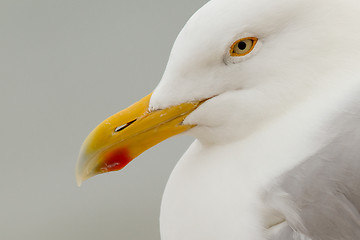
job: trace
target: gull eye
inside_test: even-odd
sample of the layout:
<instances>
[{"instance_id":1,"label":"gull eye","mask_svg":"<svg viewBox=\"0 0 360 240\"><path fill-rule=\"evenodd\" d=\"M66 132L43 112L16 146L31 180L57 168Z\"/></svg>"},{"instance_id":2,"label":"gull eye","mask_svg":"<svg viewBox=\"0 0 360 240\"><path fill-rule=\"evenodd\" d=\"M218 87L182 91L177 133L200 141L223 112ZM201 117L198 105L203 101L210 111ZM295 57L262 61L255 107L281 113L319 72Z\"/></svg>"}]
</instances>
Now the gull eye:
<instances>
[{"instance_id":1,"label":"gull eye","mask_svg":"<svg viewBox=\"0 0 360 240\"><path fill-rule=\"evenodd\" d=\"M237 42L234 42L230 49L230 55L234 57L244 56L250 53L254 48L258 40L258 38L252 37L247 37L249 38L245 38L235 41Z\"/></svg>"}]
</instances>

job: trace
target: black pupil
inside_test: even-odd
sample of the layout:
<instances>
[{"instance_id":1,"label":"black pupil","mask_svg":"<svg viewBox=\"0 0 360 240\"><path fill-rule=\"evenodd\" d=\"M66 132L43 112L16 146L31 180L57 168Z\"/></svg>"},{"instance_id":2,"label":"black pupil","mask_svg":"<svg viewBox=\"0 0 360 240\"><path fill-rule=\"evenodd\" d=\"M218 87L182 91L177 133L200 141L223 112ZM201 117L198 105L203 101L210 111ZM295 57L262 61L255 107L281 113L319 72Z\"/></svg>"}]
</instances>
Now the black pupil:
<instances>
[{"instance_id":1,"label":"black pupil","mask_svg":"<svg viewBox=\"0 0 360 240\"><path fill-rule=\"evenodd\" d=\"M238 43L238 47L241 51L242 50L246 49L247 44L243 41L242 41Z\"/></svg>"}]
</instances>

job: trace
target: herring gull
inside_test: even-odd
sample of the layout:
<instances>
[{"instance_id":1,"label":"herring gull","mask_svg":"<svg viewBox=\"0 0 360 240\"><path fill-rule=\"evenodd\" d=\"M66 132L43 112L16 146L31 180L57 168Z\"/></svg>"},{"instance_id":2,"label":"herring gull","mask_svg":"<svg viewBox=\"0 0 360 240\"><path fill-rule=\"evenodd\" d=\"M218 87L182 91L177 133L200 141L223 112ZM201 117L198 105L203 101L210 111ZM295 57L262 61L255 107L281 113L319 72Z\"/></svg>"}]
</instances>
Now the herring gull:
<instances>
[{"instance_id":1,"label":"herring gull","mask_svg":"<svg viewBox=\"0 0 360 240\"><path fill-rule=\"evenodd\" d=\"M358 0L212 0L193 15L180 33L174 44L165 72L159 84L152 93L138 102L104 121L86 139L81 150L76 171L78 183L97 174L119 170L147 149L172 136L184 132L195 137L195 141L181 158L170 176L162 200L160 222L162 240L291 240L351 240L360 239L360 114L360 5Z\"/></svg>"}]
</instances>

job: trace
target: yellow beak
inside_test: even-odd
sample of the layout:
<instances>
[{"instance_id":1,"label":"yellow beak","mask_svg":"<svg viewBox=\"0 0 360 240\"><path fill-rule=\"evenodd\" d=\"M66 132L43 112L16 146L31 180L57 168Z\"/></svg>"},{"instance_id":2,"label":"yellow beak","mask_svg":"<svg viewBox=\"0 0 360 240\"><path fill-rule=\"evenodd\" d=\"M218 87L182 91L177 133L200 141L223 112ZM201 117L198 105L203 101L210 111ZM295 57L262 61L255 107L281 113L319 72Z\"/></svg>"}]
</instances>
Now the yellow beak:
<instances>
[{"instance_id":1,"label":"yellow beak","mask_svg":"<svg viewBox=\"0 0 360 240\"><path fill-rule=\"evenodd\" d=\"M81 149L76 169L76 175L78 186L83 181L95 175L112 171L121 170L133 159L149 148L170 137L185 131L195 126L192 125L182 125L182 121L204 101L184 103L164 109L149 112L148 109L151 94L131 106L112 116L104 121L91 132L84 142Z\"/></svg>"}]
</instances>

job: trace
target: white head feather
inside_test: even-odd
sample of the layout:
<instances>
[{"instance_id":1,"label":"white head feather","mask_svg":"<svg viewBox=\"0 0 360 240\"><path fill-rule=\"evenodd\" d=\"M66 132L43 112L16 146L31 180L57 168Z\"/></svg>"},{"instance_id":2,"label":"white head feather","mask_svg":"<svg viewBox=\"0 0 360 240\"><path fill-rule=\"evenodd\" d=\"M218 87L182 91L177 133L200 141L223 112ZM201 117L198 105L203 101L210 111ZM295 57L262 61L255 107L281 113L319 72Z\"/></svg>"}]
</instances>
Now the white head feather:
<instances>
[{"instance_id":1,"label":"white head feather","mask_svg":"<svg viewBox=\"0 0 360 240\"><path fill-rule=\"evenodd\" d=\"M360 58L360 36L358 28L360 22L359 5L356 0L339 1L331 0L213 0L200 9L188 22L176 40L166 70L160 83L154 92L150 104L151 109L164 108L184 102L215 97L207 101L186 119L185 123L199 125L191 131L199 140L222 142L247 135L272 118L287 111L306 98L315 96L331 86L340 86L348 84L360 78L360 69L357 65ZM237 40L248 36L260 38L254 49L249 55L242 57L230 57L229 47Z\"/></svg>"}]
</instances>

